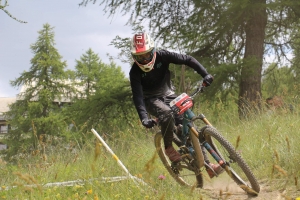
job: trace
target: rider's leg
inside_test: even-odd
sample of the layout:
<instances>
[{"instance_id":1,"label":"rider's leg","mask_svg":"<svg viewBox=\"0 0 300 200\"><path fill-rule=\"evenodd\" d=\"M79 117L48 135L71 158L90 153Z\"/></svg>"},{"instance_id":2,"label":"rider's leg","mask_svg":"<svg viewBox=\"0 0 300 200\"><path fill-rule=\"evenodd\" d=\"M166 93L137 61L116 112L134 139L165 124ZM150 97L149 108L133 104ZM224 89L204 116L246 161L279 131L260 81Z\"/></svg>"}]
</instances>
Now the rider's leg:
<instances>
[{"instance_id":1,"label":"rider's leg","mask_svg":"<svg viewBox=\"0 0 300 200\"><path fill-rule=\"evenodd\" d=\"M222 167L218 164L214 164L209 161L205 148L206 147L201 146L202 152L204 157L204 161L206 162L209 167L206 167L206 169L211 179L212 178L215 176L215 172L217 175L222 173L224 171ZM176 115L174 116L175 120L176 130L178 136L180 136L181 133L182 135L182 129L183 115ZM175 94L174 95L168 96L163 99L166 104L169 105L170 102L177 97Z\"/></svg>"},{"instance_id":2,"label":"rider's leg","mask_svg":"<svg viewBox=\"0 0 300 200\"><path fill-rule=\"evenodd\" d=\"M166 105L170 105L170 102L176 98L177 96L176 94L172 94L172 95L167 96L163 98L164 102ZM176 113L174 117L175 121L175 125L178 126L180 124L182 124L183 120L183 115L177 115Z\"/></svg>"},{"instance_id":3,"label":"rider's leg","mask_svg":"<svg viewBox=\"0 0 300 200\"><path fill-rule=\"evenodd\" d=\"M165 103L163 99L156 98L152 98L145 101L147 110L150 114L158 118L161 126L161 130L163 137L166 153L169 158L172 162L176 162L181 160L181 157L179 153L174 149L172 145L173 137L174 125L175 125L174 121L174 117L172 111L169 106Z\"/></svg>"},{"instance_id":4,"label":"rider's leg","mask_svg":"<svg viewBox=\"0 0 300 200\"><path fill-rule=\"evenodd\" d=\"M210 167L206 166L206 170L210 178L212 178L216 176L216 174L218 175L224 172L224 169L218 164L214 164L209 162L207 163L209 166Z\"/></svg>"}]
</instances>

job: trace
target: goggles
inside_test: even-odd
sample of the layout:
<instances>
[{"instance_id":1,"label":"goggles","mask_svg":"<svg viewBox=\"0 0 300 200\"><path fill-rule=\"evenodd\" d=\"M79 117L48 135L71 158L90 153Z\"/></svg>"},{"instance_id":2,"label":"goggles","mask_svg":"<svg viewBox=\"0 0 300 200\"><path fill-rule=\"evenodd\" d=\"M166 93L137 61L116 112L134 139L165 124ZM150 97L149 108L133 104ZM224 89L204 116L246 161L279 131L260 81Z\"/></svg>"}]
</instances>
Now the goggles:
<instances>
[{"instance_id":1,"label":"goggles","mask_svg":"<svg viewBox=\"0 0 300 200\"><path fill-rule=\"evenodd\" d=\"M146 64L150 62L153 58L154 54L154 47L152 50L148 52L143 54L135 55L132 54L133 58L139 63Z\"/></svg>"}]
</instances>

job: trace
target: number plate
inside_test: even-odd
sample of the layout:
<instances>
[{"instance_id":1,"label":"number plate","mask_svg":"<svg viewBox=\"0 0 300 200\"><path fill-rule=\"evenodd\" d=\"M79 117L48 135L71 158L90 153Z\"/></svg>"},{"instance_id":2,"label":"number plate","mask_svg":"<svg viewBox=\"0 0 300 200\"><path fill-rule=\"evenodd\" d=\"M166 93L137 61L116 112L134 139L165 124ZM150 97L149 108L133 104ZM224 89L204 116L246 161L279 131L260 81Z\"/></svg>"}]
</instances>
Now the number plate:
<instances>
[{"instance_id":1,"label":"number plate","mask_svg":"<svg viewBox=\"0 0 300 200\"><path fill-rule=\"evenodd\" d=\"M173 106L173 110L176 110L178 114L182 114L188 109L193 106L193 103L189 96L185 93L183 93L176 98L170 102L170 107L172 108Z\"/></svg>"}]
</instances>

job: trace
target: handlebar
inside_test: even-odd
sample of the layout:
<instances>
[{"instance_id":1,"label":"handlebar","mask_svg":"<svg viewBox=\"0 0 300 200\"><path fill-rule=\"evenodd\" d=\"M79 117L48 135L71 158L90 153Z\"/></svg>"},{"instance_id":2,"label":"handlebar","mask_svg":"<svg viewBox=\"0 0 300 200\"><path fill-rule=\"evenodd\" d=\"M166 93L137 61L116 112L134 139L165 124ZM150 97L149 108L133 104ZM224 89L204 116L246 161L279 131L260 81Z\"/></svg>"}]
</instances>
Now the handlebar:
<instances>
[{"instance_id":1,"label":"handlebar","mask_svg":"<svg viewBox=\"0 0 300 200\"><path fill-rule=\"evenodd\" d=\"M204 88L208 86L208 85L204 84L206 83L204 81L201 86L197 87L197 89L190 95L188 95L184 93L180 95L181 97L178 99L172 101L169 103L173 105L170 105L171 109L174 113L181 114L191 107L193 106L193 100L195 96L199 93L200 93L204 92ZM156 119L157 124L159 123L159 119ZM175 101L173 104L171 103L174 101Z\"/></svg>"},{"instance_id":2,"label":"handlebar","mask_svg":"<svg viewBox=\"0 0 300 200\"><path fill-rule=\"evenodd\" d=\"M205 83L203 82L201 86L196 89L197 90L193 92L190 96L191 100L192 99L200 92L200 93L204 92L204 88L207 87Z\"/></svg>"}]
</instances>

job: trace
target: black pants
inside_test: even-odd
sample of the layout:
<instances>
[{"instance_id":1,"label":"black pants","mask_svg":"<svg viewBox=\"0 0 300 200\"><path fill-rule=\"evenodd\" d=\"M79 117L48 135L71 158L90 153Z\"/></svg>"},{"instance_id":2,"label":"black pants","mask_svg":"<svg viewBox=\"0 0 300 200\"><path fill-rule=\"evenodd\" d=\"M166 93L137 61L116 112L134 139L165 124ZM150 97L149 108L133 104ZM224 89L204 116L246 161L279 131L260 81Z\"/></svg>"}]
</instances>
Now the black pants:
<instances>
[{"instance_id":1,"label":"black pants","mask_svg":"<svg viewBox=\"0 0 300 200\"><path fill-rule=\"evenodd\" d=\"M183 115L174 115L169 105L170 102L178 96L176 95L172 95L170 96L162 97L145 99L146 108L148 113L154 116L159 119L159 122L161 126L161 131L163 136L165 148L166 148L172 145L173 135L173 133L175 125L182 124L183 119ZM201 146L204 157L204 159L206 163L210 163L207 156L206 151L204 151L204 147L202 147Z\"/></svg>"},{"instance_id":2,"label":"black pants","mask_svg":"<svg viewBox=\"0 0 300 200\"><path fill-rule=\"evenodd\" d=\"M178 96L176 95L170 95L172 96L161 97L157 97L145 99L146 108L148 113L154 116L159 119L159 122L161 127L161 131L163 136L165 148L166 148L172 145L173 135L174 126L182 123L182 116L174 115L169 105L170 102Z\"/></svg>"}]
</instances>

